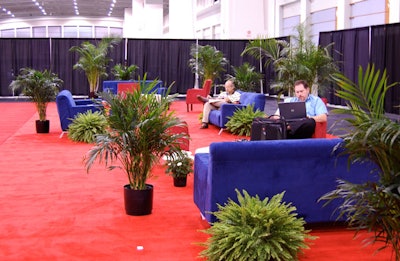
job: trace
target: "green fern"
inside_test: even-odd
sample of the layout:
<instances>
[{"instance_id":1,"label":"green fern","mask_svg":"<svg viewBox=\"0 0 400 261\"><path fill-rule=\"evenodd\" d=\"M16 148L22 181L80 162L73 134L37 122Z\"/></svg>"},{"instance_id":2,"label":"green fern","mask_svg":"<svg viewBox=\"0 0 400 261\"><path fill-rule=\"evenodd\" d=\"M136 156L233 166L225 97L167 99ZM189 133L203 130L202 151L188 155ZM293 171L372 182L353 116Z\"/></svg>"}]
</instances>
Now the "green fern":
<instances>
[{"instance_id":1,"label":"green fern","mask_svg":"<svg viewBox=\"0 0 400 261\"><path fill-rule=\"evenodd\" d=\"M95 141L95 136L98 134L103 134L106 132L107 122L105 116L100 112L93 112L89 110L85 113L78 113L71 123L68 128L68 136L71 140L76 141L82 142L91 143Z\"/></svg>"},{"instance_id":2,"label":"green fern","mask_svg":"<svg viewBox=\"0 0 400 261\"><path fill-rule=\"evenodd\" d=\"M250 136L252 123L254 118L259 117L265 117L265 113L258 110L254 111L254 105L249 105L242 109L238 110L236 110L232 116L227 118L229 119L229 120L226 125L227 130L234 134L244 136Z\"/></svg>"},{"instance_id":3,"label":"green fern","mask_svg":"<svg viewBox=\"0 0 400 261\"><path fill-rule=\"evenodd\" d=\"M224 206L218 205L219 211L212 213L217 217L218 221L214 223L212 227L201 231L207 234L211 235L206 242L201 244L206 248L199 255L207 258L211 261L216 260L279 260L298 260L298 253L303 249L309 248L305 241L316 238L308 234L310 231L304 228L305 222L302 218L298 218L295 212L296 208L289 203L281 203L285 192L276 195L269 199L260 200L258 196L252 197L243 189L243 195L236 189L239 204L230 199Z\"/></svg>"}]
</instances>

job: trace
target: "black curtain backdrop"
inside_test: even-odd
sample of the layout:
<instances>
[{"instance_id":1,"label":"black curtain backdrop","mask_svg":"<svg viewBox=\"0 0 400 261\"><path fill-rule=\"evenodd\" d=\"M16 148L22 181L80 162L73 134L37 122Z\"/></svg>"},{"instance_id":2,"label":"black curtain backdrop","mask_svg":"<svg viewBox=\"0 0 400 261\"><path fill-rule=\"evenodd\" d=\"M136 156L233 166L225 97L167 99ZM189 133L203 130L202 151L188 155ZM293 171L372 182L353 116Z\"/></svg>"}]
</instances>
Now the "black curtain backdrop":
<instances>
[{"instance_id":1,"label":"black curtain backdrop","mask_svg":"<svg viewBox=\"0 0 400 261\"><path fill-rule=\"evenodd\" d=\"M71 52L70 48L74 46L80 46L82 42L88 41L94 44L101 39L67 38L37 39L10 39L0 38L1 53L3 58L0 63L0 84L1 96L9 96L13 94L7 88L14 75L18 74L19 69L27 66L37 69L50 69L64 81L63 89L68 89L75 95L88 95L89 91L88 83L84 71L73 70L73 66L79 59L77 52ZM185 94L187 89L193 88L195 81L195 76L188 64L190 57L190 47L196 43L195 39L184 40L180 39L123 39L110 53L111 62L108 67L108 78L102 79L99 90L102 91L102 81L114 79L111 70L116 63L124 63L125 59L127 63L139 66L137 75L142 77L146 72L148 80L157 79L162 80L165 86L171 86L171 93ZM223 84L227 74L233 74L232 66L240 66L246 61L260 70L260 62L251 56L240 56L249 40L199 40L198 45L212 45L222 52L229 62L225 72L213 85ZM273 93L269 86L273 79L274 73L271 67L265 68L262 60L262 67L264 78L262 93ZM126 55L125 52L125 40L126 42Z\"/></svg>"},{"instance_id":2,"label":"black curtain backdrop","mask_svg":"<svg viewBox=\"0 0 400 261\"><path fill-rule=\"evenodd\" d=\"M400 82L400 68L398 65L400 58L400 50L399 46L400 40L400 24L386 24L388 25L375 26L371 28L371 54L370 61L375 64L376 67L382 71L386 68L388 80L388 84L395 82ZM400 85L398 84L387 91L385 103L385 110L391 113L400 114Z\"/></svg>"},{"instance_id":3,"label":"black curtain backdrop","mask_svg":"<svg viewBox=\"0 0 400 261\"><path fill-rule=\"evenodd\" d=\"M319 46L327 46L332 43L333 44L330 50L332 56L337 63L341 72L347 77L353 81L356 81L358 68L361 65L364 69L368 65L369 59L369 27L362 28L358 28L354 29L320 33L319 42ZM335 95L335 87L333 84L329 89L325 91L325 94L331 104L345 105L344 101Z\"/></svg>"},{"instance_id":4,"label":"black curtain backdrop","mask_svg":"<svg viewBox=\"0 0 400 261\"><path fill-rule=\"evenodd\" d=\"M41 70L50 69L64 81L64 89L68 89L75 95L88 95L89 89L85 74L81 71L74 70L73 66L78 60L78 53L69 51L72 46L78 46L85 41L95 43L101 39L63 38L42 39L34 38L0 38L0 96L9 96L13 95L8 87L12 80L22 67L30 67ZM191 45L196 44L196 39L123 39L110 53L111 61L108 68L109 75L105 80L114 80L110 70L116 63L124 63L126 57L127 64L136 64L139 68L138 75L142 76L147 72L147 79L158 79L163 81L165 87L172 84L171 93L185 94L187 89L193 88L195 81L195 76L188 65ZM374 63L380 70L387 69L389 82L400 82L400 70L396 63L400 58L400 49L396 45L400 39L400 24L388 24L384 25L320 33L320 46L326 46L334 42L331 53L339 65L341 72L354 81L356 81L358 66L366 67L368 63ZM239 66L246 61L260 70L260 62L249 55L240 56L249 40L198 40L199 45L212 45L222 52L229 61L225 74L213 84L222 84L225 80L227 74L232 74L232 66ZM395 107L400 104L400 87L399 85L388 91L385 109L389 112L399 114L400 109ZM265 67L262 60L264 79L262 91L268 94L275 94L270 85L276 75L271 67ZM334 93L335 87L331 87L326 93L330 103L344 105L343 101L337 98ZM100 92L102 89L100 82Z\"/></svg>"},{"instance_id":5,"label":"black curtain backdrop","mask_svg":"<svg viewBox=\"0 0 400 261\"><path fill-rule=\"evenodd\" d=\"M171 89L171 93L176 93L185 94L187 89L193 88L195 81L195 76L188 64L190 57L190 50L191 46L196 44L196 40L160 39L128 39L127 50L128 63L139 66L139 75L147 74L147 79L153 79L157 78L163 81L164 85L168 87L172 84ZM215 46L218 50L222 52L229 61L229 65L225 68L226 72L218 79L214 83L214 85L223 84L226 78L226 74L232 74L232 70L231 66L239 66L244 62L248 62L259 69L259 63L253 57L242 57L241 54L249 40L199 40L198 44L203 46L208 45ZM199 84L202 85L201 78Z\"/></svg>"},{"instance_id":6,"label":"black curtain backdrop","mask_svg":"<svg viewBox=\"0 0 400 261\"><path fill-rule=\"evenodd\" d=\"M12 91L8 87L11 82L18 73L21 68L28 67L41 70L48 69L50 68L50 40L37 38L33 39L29 38L14 38L12 39L0 39L0 90L0 96L9 96L13 95ZM15 95L19 95L19 93L15 93Z\"/></svg>"},{"instance_id":7,"label":"black curtain backdrop","mask_svg":"<svg viewBox=\"0 0 400 261\"><path fill-rule=\"evenodd\" d=\"M194 83L194 76L188 65L188 61L190 58L190 45L196 42L193 40L176 40L154 39L147 40L143 39L128 39L127 50L128 64L136 64L139 68L137 75L143 77L145 73L148 80L158 79L163 81L164 86L168 87L171 86L171 93L186 93L186 90L193 87Z\"/></svg>"}]
</instances>

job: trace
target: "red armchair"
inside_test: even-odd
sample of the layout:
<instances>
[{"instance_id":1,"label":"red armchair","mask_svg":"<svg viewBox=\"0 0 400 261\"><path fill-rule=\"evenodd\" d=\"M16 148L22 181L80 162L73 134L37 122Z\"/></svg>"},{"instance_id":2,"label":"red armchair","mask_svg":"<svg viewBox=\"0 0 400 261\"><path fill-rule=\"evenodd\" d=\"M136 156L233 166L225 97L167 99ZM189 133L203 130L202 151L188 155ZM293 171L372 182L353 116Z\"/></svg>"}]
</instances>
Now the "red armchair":
<instances>
[{"instance_id":1,"label":"red armchair","mask_svg":"<svg viewBox=\"0 0 400 261\"><path fill-rule=\"evenodd\" d=\"M182 133L186 134L190 137L189 133L188 124L184 121L182 125L171 127L168 130L169 133L174 134L178 134ZM180 138L178 140L180 144L180 149L183 150L189 151L189 143L190 143L189 139Z\"/></svg>"},{"instance_id":2,"label":"red armchair","mask_svg":"<svg viewBox=\"0 0 400 261\"><path fill-rule=\"evenodd\" d=\"M202 102L197 99L197 95L200 95L206 97L210 93L212 82L210 79L206 79L204 83L202 88L200 89L188 89L186 94L186 98L187 110L189 113L189 103L192 111L193 109L193 104L202 104Z\"/></svg>"},{"instance_id":3,"label":"red armchair","mask_svg":"<svg viewBox=\"0 0 400 261\"><path fill-rule=\"evenodd\" d=\"M315 132L314 133L312 137L315 138L326 138L327 128L327 122L316 122ZM328 103L326 98L322 98L322 99L326 106L327 104Z\"/></svg>"},{"instance_id":4,"label":"red armchair","mask_svg":"<svg viewBox=\"0 0 400 261\"><path fill-rule=\"evenodd\" d=\"M315 138L326 138L327 126L327 122L316 122L315 132L314 133L312 137Z\"/></svg>"}]
</instances>

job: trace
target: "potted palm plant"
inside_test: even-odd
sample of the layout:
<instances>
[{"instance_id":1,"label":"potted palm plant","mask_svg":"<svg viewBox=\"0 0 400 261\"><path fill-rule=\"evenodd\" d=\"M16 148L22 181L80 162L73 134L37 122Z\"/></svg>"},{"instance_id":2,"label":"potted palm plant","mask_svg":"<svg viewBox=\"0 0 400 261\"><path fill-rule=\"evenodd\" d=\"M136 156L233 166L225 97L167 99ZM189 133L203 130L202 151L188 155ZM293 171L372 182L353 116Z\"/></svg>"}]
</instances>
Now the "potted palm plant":
<instances>
[{"instance_id":1,"label":"potted palm plant","mask_svg":"<svg viewBox=\"0 0 400 261\"><path fill-rule=\"evenodd\" d=\"M215 80L220 78L222 73L226 71L225 66L230 62L223 56L225 55L214 46L207 45L203 46L201 45L193 44L190 50L190 54L192 58L189 59L189 66L192 70L193 73L197 73L201 78L204 82L207 79L211 79L214 84Z\"/></svg>"},{"instance_id":2,"label":"potted palm plant","mask_svg":"<svg viewBox=\"0 0 400 261\"><path fill-rule=\"evenodd\" d=\"M31 68L22 68L19 75L11 82L10 87L13 91L20 90L22 94L29 97L31 101L35 103L37 111L39 115L39 120L36 120L36 129L37 133L49 133L50 123L46 116L47 108L48 103L55 100L57 94L63 83L62 79L59 79L57 75L47 70L41 71L36 70Z\"/></svg>"},{"instance_id":3,"label":"potted palm plant","mask_svg":"<svg viewBox=\"0 0 400 261\"><path fill-rule=\"evenodd\" d=\"M164 157L166 169L165 168L165 173L173 177L174 185L176 187L185 187L187 182L187 176L193 172L193 157L190 151L179 150L169 155Z\"/></svg>"},{"instance_id":4,"label":"potted palm plant","mask_svg":"<svg viewBox=\"0 0 400 261\"><path fill-rule=\"evenodd\" d=\"M296 80L302 79L310 84L313 95L322 95L325 88L330 86L332 80L331 76L338 71L338 66L329 52L330 45L323 47L315 45L307 34L306 28L303 24L299 24L296 28L296 35L292 35L290 43L284 40L268 39L259 39L250 41L241 55L248 54L258 59L266 58L266 65L272 64L277 76L272 86L282 92L292 92L293 84Z\"/></svg>"},{"instance_id":5,"label":"potted palm plant","mask_svg":"<svg viewBox=\"0 0 400 261\"><path fill-rule=\"evenodd\" d=\"M107 66L111 59L107 56L110 49L120 42L120 39L116 38L103 38L97 45L97 46L87 41L82 43L81 46L74 46L70 48L70 50L78 53L80 57L76 64L72 67L75 69L81 70L85 72L89 85L90 90L89 97L92 98L97 96L96 94L98 90L100 78L107 77L107 71L106 73Z\"/></svg>"},{"instance_id":6,"label":"potted palm plant","mask_svg":"<svg viewBox=\"0 0 400 261\"><path fill-rule=\"evenodd\" d=\"M116 64L113 68L112 70L115 80L132 80L134 79L134 75L136 71L139 67L138 66L133 64L128 66L125 63L124 65L120 64Z\"/></svg>"},{"instance_id":7,"label":"potted palm plant","mask_svg":"<svg viewBox=\"0 0 400 261\"><path fill-rule=\"evenodd\" d=\"M124 188L125 210L128 215L145 215L150 214L152 210L153 186L146 181L151 177L151 170L154 164L158 162L163 155L168 155L180 150L180 140L189 138L187 134L182 133L176 134L171 134L168 129L176 126L181 127L185 123L176 116L174 111L168 111L169 105L173 96L167 96L157 97L155 93L151 93L151 91L157 83L156 79L149 84L145 84L146 76L136 89L123 95L114 95L110 93L103 93L102 97L109 105L109 112L106 117L110 129L104 134L100 134L96 136L95 145L90 149L85 157L85 165L88 172L95 161L104 162L106 166L110 169L120 168L127 176L129 183ZM119 166L114 164L119 162Z\"/></svg>"},{"instance_id":8,"label":"potted palm plant","mask_svg":"<svg viewBox=\"0 0 400 261\"><path fill-rule=\"evenodd\" d=\"M368 161L373 163L377 170L371 174L378 174L378 181L370 181L360 184L355 184L345 180L339 180L336 189L324 195L321 199L329 202L339 198L343 204L337 209L341 217L346 217L350 227L358 231L366 229L371 232L371 238L367 243L372 244L378 241L382 242L387 246L391 246L396 261L400 260L400 221L399 217L400 207L400 124L385 115L384 104L386 92L398 83L388 84L385 69L382 75L379 70L375 71L375 67L370 64L364 72L360 66L356 84L342 74L335 74L334 78L340 88L336 91L337 96L346 100L348 109L335 109L336 113L344 113L349 117L345 119L349 124L346 134L342 135L343 141L342 146L337 149L348 156L351 162L361 162Z\"/></svg>"},{"instance_id":9,"label":"potted palm plant","mask_svg":"<svg viewBox=\"0 0 400 261\"><path fill-rule=\"evenodd\" d=\"M227 75L227 80L232 79L235 83L236 88L241 90L244 91L251 92L255 92L256 90L259 86L262 79L263 75L255 70L255 67L246 62L241 65L237 67L232 65L232 69L234 73L234 75Z\"/></svg>"}]
</instances>

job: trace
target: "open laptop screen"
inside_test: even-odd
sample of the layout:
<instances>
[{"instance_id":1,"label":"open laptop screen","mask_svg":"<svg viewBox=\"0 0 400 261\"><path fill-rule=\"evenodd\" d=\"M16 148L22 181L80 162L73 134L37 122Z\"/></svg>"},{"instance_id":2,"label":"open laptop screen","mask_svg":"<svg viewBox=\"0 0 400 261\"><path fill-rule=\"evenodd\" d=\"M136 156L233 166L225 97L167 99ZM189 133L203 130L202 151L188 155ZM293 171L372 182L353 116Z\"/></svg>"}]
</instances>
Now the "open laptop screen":
<instances>
[{"instance_id":1,"label":"open laptop screen","mask_svg":"<svg viewBox=\"0 0 400 261\"><path fill-rule=\"evenodd\" d=\"M307 117L306 113L306 109L305 102L283 102L278 104L279 112L280 110L280 115L283 116L286 120L295 119L305 118Z\"/></svg>"}]
</instances>

